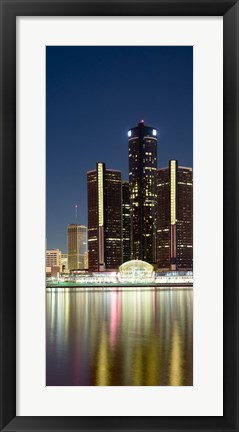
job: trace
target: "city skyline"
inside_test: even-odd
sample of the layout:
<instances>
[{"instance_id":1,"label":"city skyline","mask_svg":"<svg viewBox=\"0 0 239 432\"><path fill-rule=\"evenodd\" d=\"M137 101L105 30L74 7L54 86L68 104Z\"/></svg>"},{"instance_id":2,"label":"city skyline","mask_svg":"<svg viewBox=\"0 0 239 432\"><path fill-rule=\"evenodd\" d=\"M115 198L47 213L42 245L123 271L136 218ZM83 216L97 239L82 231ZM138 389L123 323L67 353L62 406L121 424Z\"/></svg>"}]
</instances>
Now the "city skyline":
<instances>
[{"instance_id":1,"label":"city skyline","mask_svg":"<svg viewBox=\"0 0 239 432\"><path fill-rule=\"evenodd\" d=\"M179 165L177 160L169 160L168 166L154 168L156 172L155 185L156 189L155 204L157 216L155 220L155 232L152 236L155 242L155 257L137 256L139 251L132 249L133 237L132 227L140 225L135 219L134 213L129 211L140 204L130 199L130 181L123 180L121 170L107 169L104 162L96 162L96 169L87 172L87 183L88 197L87 202L88 222L87 226L77 223L67 224L67 254L60 250L63 255L69 255L69 228L85 229L85 253L89 254L90 260L89 271L103 271L105 263L105 250L111 250L115 257L110 265L112 258L109 253L109 260L105 268L112 269L131 259L141 259L159 264L162 258L158 248L170 247L171 265L169 259L168 264L164 270L178 270L171 266L173 257L172 252L172 246L174 242L174 254L175 265L179 250L176 244L177 231L179 235L179 242L182 248L191 248L188 255L188 265L183 264L182 269L192 268L193 254L193 175L193 168ZM137 201L140 195L145 196L147 202L153 198L142 183L143 190L135 197ZM119 244L113 241L121 239L122 257L117 251ZM102 259L97 258L97 249L103 252ZM135 183L131 183L131 192L134 198ZM118 207L118 219L115 227L115 212ZM132 148L129 141L129 161L132 154ZM47 252L58 250L60 248L47 248ZM69 269L76 270L77 266L70 264ZM150 223L149 219L144 228L148 230ZM82 259L82 266L78 267L84 269L84 253ZM184 262L184 253L181 248L182 260ZM144 243L143 234L140 244ZM101 206L101 217L98 212ZM81 252L75 250L74 255ZM146 125L147 130L153 129ZM101 182L101 192L98 190ZM131 162L128 169L132 169ZM172 198L175 208L172 207ZM112 262L118 263L115 267ZM105 212L105 200L107 204ZM98 222L102 218L103 223ZM172 233L172 227L176 230ZM136 174L138 168L136 163ZM152 166L148 168L151 172ZM107 221L105 225L105 215ZM158 240L163 235L162 240ZM95 250L92 251L92 245Z\"/></svg>"},{"instance_id":2,"label":"city skyline","mask_svg":"<svg viewBox=\"0 0 239 432\"><path fill-rule=\"evenodd\" d=\"M107 169L105 163L98 162L95 169L87 172L88 209L88 228L82 225L72 224L68 225L68 269L75 271L84 269L92 272L117 271L123 263L139 260L153 264L154 268L160 271L192 270L193 266L193 177L192 168L180 166L177 160L170 160L167 168L158 168L155 155L157 131L151 127L147 126L141 121L137 127L132 128L128 131L129 143L129 182L123 181L121 170ZM46 250L48 255L54 253L60 249ZM85 265L86 253L88 265ZM155 256L151 253L155 248Z\"/></svg>"},{"instance_id":3,"label":"city skyline","mask_svg":"<svg viewBox=\"0 0 239 432\"><path fill-rule=\"evenodd\" d=\"M87 225L87 190L86 172L95 168L97 162L105 162L108 169L116 169L122 171L122 180L128 181L128 160L127 131L143 118L146 124L153 125L158 131L158 168L167 166L169 159L177 159L180 165L192 167L192 47L157 47L63 47L47 47L47 240L49 249L58 248L66 252L66 235L67 225L73 223ZM96 91L99 86L102 92L102 80L103 82L105 110L99 110L97 117L95 111L99 106ZM93 59L100 55L102 60L100 73L94 70L86 80L86 71L91 69ZM144 63L142 89L137 87L143 74L134 75L135 67ZM83 118L76 119L76 114L81 112L82 107L76 105L77 94L79 98L79 105L86 103L86 112ZM88 90L94 74L97 79L87 96L82 90L83 81ZM146 60L153 55L155 70L150 69ZM69 98L77 78L80 89L76 86L71 104ZM87 121L89 100L93 102L92 113ZM110 86L106 77L117 69ZM87 64L77 76L83 56ZM59 114L63 115L68 108L69 114L62 122ZM123 64L127 65L128 75L124 72L121 78L118 73L124 71ZM75 205L78 205L78 219L75 218ZM69 117L72 113L71 128L69 128ZM180 101L183 106L183 115L180 111ZM72 62L63 64L65 58ZM163 90L162 84L168 91L167 95ZM137 91L142 97L135 98ZM115 86L115 92L112 92L113 82ZM154 81L148 79L154 75ZM164 77L161 84L160 77ZM159 74L159 65L162 69ZM118 118L120 110L122 115Z\"/></svg>"}]
</instances>

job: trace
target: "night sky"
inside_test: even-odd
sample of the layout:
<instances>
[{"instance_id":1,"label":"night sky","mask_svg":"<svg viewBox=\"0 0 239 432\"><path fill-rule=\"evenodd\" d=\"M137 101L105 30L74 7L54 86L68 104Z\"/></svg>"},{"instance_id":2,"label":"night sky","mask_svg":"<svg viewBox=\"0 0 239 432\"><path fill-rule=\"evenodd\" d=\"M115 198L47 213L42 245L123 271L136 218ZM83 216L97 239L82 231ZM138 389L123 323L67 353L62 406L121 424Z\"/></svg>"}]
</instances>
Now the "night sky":
<instances>
[{"instance_id":1,"label":"night sky","mask_svg":"<svg viewBox=\"0 0 239 432\"><path fill-rule=\"evenodd\" d=\"M193 145L193 47L102 47L46 47L46 161L47 177L46 181L47 241L47 249L58 248L67 253L66 228L68 223L78 223L87 225L87 191L86 176L87 170L94 169L98 161L105 162L106 168L121 169L123 174L123 179L128 180L128 150L127 131L144 119L146 125L155 127L158 132L158 167L168 166L169 159L178 159L180 165L192 167ZM79 205L77 220L75 214L75 204Z\"/></svg>"}]
</instances>

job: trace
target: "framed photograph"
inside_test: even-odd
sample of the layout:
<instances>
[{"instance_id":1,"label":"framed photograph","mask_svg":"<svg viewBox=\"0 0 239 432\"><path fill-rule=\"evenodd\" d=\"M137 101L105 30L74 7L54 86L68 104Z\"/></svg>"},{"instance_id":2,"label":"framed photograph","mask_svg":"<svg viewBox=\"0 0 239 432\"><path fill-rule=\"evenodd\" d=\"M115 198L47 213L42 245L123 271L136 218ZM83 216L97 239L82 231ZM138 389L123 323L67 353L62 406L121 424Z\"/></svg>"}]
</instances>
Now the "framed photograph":
<instances>
[{"instance_id":1,"label":"framed photograph","mask_svg":"<svg viewBox=\"0 0 239 432\"><path fill-rule=\"evenodd\" d=\"M46 46L46 92L47 108L46 127L47 197L46 302L46 386L193 386L193 337L192 308L193 274L193 179L192 172L193 46L102 46ZM130 117L134 122L135 112L142 114L137 125L127 127ZM179 131L173 136L166 132L167 118L169 131ZM59 116L65 119L61 130L58 120ZM66 103L61 104L62 99L71 101L71 107ZM56 195L55 183L62 192ZM143 118L151 118L151 127ZM153 74L150 64L153 57L154 61ZM180 119L177 106L182 106ZM67 134L67 152L65 139L60 138ZM72 373L76 363L78 373ZM94 67L96 63L100 63L100 70ZM77 119L74 126L72 119L75 115ZM70 342L73 333L76 342Z\"/></svg>"},{"instance_id":2,"label":"framed photograph","mask_svg":"<svg viewBox=\"0 0 239 432\"><path fill-rule=\"evenodd\" d=\"M185 1L121 2L45 1L14 2L1 0L1 200L1 430L152 430L238 430L238 296L237 292L238 228L238 35L239 1Z\"/></svg>"}]
</instances>

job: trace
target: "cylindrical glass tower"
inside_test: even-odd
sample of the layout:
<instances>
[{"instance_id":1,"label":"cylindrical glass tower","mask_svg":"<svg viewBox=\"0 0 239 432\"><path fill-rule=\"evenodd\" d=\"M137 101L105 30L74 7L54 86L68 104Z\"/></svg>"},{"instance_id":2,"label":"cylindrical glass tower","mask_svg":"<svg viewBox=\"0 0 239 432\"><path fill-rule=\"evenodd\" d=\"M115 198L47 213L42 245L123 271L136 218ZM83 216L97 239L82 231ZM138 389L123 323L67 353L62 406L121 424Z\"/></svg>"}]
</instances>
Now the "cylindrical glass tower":
<instances>
[{"instance_id":1,"label":"cylindrical glass tower","mask_svg":"<svg viewBox=\"0 0 239 432\"><path fill-rule=\"evenodd\" d=\"M139 259L148 262L152 264L156 263L156 240L157 184L157 131L153 127L146 126L142 120L138 125L128 131L129 155L129 177L131 236L131 259Z\"/></svg>"}]
</instances>

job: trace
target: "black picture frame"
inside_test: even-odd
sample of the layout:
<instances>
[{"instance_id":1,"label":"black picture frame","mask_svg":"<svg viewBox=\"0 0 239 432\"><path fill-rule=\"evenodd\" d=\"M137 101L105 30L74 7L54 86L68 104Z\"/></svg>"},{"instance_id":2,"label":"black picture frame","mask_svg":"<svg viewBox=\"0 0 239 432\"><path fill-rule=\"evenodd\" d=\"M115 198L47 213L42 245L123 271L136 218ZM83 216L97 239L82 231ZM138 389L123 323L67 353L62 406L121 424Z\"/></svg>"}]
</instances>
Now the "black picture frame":
<instances>
[{"instance_id":1,"label":"black picture frame","mask_svg":"<svg viewBox=\"0 0 239 432\"><path fill-rule=\"evenodd\" d=\"M106 430L129 431L164 430L177 431L181 430L200 431L239 431L239 371L238 364L239 342L238 322L239 312L238 278L239 272L238 238L239 234L238 218L239 158L239 129L239 7L238 0L163 0L99 1L63 0L0 0L1 16L1 103L0 109L1 121L1 168L0 172L1 198L0 244L1 276L1 340L1 396L0 407L1 431L93 431ZM106 16L223 16L223 78L224 149L223 153L224 161L223 175L224 213L223 237L224 241L224 329L223 333L224 343L224 415L219 417L109 417L16 417L16 261L15 257L16 245L16 16L86 16Z\"/></svg>"}]
</instances>

